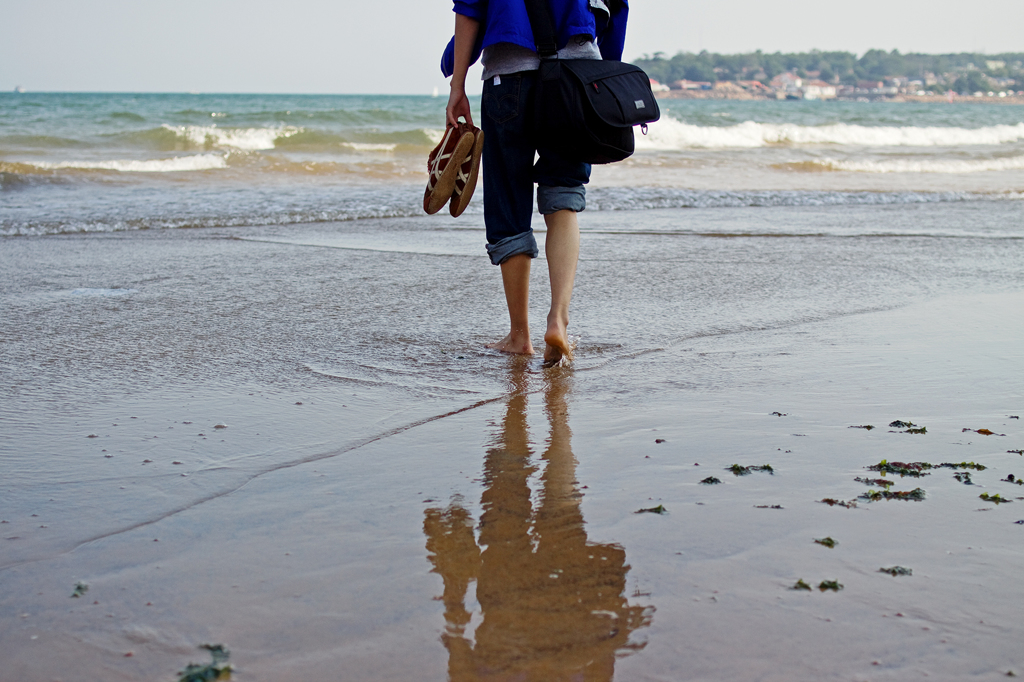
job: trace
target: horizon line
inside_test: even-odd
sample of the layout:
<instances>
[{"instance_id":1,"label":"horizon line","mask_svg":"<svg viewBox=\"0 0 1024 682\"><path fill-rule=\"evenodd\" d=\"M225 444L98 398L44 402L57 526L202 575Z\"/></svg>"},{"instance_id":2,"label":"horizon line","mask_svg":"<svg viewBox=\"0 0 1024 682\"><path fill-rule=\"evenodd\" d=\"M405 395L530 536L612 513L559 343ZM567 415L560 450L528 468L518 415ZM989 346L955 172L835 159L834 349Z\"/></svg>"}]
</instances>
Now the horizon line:
<instances>
[{"instance_id":1,"label":"horizon line","mask_svg":"<svg viewBox=\"0 0 1024 682\"><path fill-rule=\"evenodd\" d=\"M146 95L179 95L202 96L213 95L217 96L230 95L312 96L388 96L403 97L410 96L442 99L442 94L435 96L431 94L394 92L390 93L375 93L317 92L281 92L259 91L187 91L165 90L35 90L25 89L21 91L11 88L0 91L0 95L61 94Z\"/></svg>"}]
</instances>

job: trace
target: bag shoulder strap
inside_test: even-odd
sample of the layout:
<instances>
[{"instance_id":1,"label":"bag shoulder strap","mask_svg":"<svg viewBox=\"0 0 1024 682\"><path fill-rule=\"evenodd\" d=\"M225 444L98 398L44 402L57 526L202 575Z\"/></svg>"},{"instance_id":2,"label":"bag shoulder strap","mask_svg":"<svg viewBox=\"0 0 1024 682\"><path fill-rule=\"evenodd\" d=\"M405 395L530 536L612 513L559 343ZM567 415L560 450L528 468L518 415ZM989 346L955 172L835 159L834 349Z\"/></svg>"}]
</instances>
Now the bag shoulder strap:
<instances>
[{"instance_id":1,"label":"bag shoulder strap","mask_svg":"<svg viewBox=\"0 0 1024 682\"><path fill-rule=\"evenodd\" d=\"M542 58L550 58L557 54L557 46L553 14L548 0L524 0L538 54Z\"/></svg>"}]
</instances>

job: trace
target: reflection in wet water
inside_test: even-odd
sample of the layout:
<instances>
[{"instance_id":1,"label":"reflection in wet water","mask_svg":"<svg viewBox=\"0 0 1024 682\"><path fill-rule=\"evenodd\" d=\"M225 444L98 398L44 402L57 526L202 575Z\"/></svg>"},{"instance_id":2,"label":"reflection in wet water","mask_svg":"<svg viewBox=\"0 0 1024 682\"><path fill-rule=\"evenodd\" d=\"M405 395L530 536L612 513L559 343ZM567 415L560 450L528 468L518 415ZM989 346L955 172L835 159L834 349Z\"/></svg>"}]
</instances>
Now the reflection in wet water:
<instances>
[{"instance_id":1,"label":"reflection in wet water","mask_svg":"<svg viewBox=\"0 0 1024 682\"><path fill-rule=\"evenodd\" d=\"M566 399L572 375L550 373L544 396L551 437L539 463L533 460L527 426L527 364L515 363L509 374L510 389L505 417L485 458L483 510L478 526L479 537L474 537L473 518L456 497L446 509L427 509L424 527L430 561L443 579L446 629L441 638L449 653L449 679L455 682L481 680L612 680L615 659L643 648L645 644L629 640L632 632L648 625L654 608L628 605L625 595L627 566L622 546L588 542L580 506L582 497L575 476L576 460L572 452ZM543 465L538 507L534 509L528 479ZM474 585L478 614L466 609L467 594Z\"/></svg>"}]
</instances>

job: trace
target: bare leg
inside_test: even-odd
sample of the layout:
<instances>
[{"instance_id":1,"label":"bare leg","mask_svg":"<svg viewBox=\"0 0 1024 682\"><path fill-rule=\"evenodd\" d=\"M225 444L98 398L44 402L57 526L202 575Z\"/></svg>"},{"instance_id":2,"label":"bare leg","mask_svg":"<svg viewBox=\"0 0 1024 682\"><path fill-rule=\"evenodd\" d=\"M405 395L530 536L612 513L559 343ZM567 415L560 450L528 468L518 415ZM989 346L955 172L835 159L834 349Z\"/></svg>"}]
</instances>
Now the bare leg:
<instances>
[{"instance_id":1,"label":"bare leg","mask_svg":"<svg viewBox=\"0 0 1024 682\"><path fill-rule=\"evenodd\" d=\"M530 338L528 315L529 299L529 279L532 258L525 254L519 254L508 259L500 265L511 325L510 333L500 341L486 346L503 352L519 354L533 354L534 350Z\"/></svg>"},{"instance_id":2,"label":"bare leg","mask_svg":"<svg viewBox=\"0 0 1024 682\"><path fill-rule=\"evenodd\" d=\"M547 319L547 328L544 338L546 346L544 354L545 364L555 364L563 358L572 360L572 350L567 331L570 304L578 260L580 241L579 228L575 211L565 209L545 216L547 231L545 246L545 251L548 264L551 287L551 306Z\"/></svg>"}]
</instances>

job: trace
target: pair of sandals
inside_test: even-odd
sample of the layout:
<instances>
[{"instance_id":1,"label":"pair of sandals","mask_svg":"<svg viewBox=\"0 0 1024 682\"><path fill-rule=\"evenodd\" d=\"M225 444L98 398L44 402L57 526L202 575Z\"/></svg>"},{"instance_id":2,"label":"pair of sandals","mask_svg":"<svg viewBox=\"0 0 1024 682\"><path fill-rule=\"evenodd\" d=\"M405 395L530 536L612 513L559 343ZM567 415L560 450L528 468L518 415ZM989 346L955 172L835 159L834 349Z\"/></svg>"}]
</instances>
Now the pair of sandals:
<instances>
[{"instance_id":1,"label":"pair of sandals","mask_svg":"<svg viewBox=\"0 0 1024 682\"><path fill-rule=\"evenodd\" d=\"M454 217L461 215L469 203L476 186L483 146L484 134L480 129L467 123L447 127L442 140L429 155L427 164L429 177L424 197L424 209L427 214L436 214L450 199L450 213Z\"/></svg>"}]
</instances>

